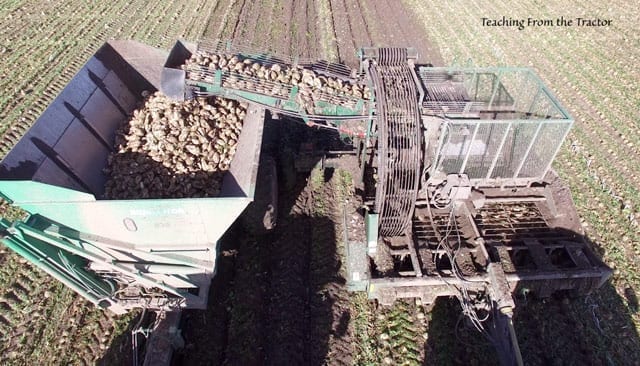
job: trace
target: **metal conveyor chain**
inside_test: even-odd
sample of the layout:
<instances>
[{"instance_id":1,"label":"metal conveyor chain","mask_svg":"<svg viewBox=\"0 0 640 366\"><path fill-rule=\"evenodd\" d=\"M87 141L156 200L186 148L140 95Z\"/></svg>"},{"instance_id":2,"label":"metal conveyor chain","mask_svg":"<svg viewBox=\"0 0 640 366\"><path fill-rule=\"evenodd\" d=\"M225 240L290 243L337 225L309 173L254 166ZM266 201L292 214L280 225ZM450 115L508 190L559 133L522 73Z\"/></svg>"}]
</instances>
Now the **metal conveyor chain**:
<instances>
[{"instance_id":1,"label":"metal conveyor chain","mask_svg":"<svg viewBox=\"0 0 640 366\"><path fill-rule=\"evenodd\" d=\"M410 66L407 60L407 50L402 48L381 48L379 52L379 59L373 65L371 70L377 101L377 120L379 132L378 171L378 188L376 192L376 211L380 213L380 234L384 236L397 236L405 234L410 228L412 215L416 202L419 181L421 150L420 116L418 106L418 94Z\"/></svg>"}]
</instances>

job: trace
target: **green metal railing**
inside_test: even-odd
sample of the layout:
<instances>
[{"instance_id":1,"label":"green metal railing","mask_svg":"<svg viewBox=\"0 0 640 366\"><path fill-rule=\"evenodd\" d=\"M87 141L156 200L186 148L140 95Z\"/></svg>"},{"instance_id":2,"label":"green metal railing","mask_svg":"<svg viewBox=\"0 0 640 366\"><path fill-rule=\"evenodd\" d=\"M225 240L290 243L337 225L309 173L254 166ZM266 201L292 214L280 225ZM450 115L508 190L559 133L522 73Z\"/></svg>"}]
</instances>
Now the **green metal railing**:
<instances>
[{"instance_id":1,"label":"green metal railing","mask_svg":"<svg viewBox=\"0 0 640 366\"><path fill-rule=\"evenodd\" d=\"M0 229L4 234L2 243L97 306L107 308L119 302L116 295L120 288L116 282L101 276L89 268L89 264L96 264L107 270L116 272L148 288L156 288L188 301L198 301L197 297L183 288L176 288L150 276L149 273L159 273L178 276L201 272L197 268L158 256L163 261L157 262L150 261L148 254L144 261L136 262L136 266L142 266L144 270L135 270L126 265L131 262L116 259L106 251L101 251L99 245L81 239L79 233L69 235L74 231L69 228L58 226L40 215L31 215L24 221L19 220L12 222L0 218ZM182 282L189 284L187 280L181 277ZM188 287L197 287L194 283ZM66 236L59 233L65 232Z\"/></svg>"},{"instance_id":2,"label":"green metal railing","mask_svg":"<svg viewBox=\"0 0 640 366\"><path fill-rule=\"evenodd\" d=\"M0 218L0 229L5 234L1 242L22 257L76 292L95 305L105 308L109 306L109 301L104 301L111 297L116 289L115 284L109 281L100 278L92 272L85 269L87 261L83 258L59 247L51 244L52 240L57 242L59 239L52 239L21 221L12 222Z\"/></svg>"}]
</instances>

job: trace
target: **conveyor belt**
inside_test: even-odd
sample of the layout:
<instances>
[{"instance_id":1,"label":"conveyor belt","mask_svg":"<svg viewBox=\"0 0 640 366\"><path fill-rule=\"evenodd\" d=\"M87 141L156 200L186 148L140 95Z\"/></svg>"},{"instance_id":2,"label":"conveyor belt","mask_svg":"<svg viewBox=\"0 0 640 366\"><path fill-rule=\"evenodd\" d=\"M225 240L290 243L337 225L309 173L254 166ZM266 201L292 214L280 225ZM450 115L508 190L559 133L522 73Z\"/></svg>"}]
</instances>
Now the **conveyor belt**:
<instances>
[{"instance_id":1,"label":"conveyor belt","mask_svg":"<svg viewBox=\"0 0 640 366\"><path fill-rule=\"evenodd\" d=\"M396 48L381 48L377 62L373 64L370 74L373 79L377 104L378 144L378 186L376 190L375 208L380 215L380 224L379 231L382 236L396 236L406 234L410 227L418 189L421 159L421 140L420 117L418 106L418 95L411 69L407 61L406 49Z\"/></svg>"}]
</instances>

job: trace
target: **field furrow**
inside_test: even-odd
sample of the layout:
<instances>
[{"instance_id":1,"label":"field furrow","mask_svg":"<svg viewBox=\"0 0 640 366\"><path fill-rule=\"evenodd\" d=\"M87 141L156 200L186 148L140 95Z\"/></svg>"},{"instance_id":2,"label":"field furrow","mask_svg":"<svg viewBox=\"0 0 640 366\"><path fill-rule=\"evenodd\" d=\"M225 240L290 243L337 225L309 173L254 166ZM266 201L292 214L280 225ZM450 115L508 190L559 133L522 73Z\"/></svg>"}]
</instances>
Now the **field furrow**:
<instances>
[{"instance_id":1,"label":"field furrow","mask_svg":"<svg viewBox=\"0 0 640 366\"><path fill-rule=\"evenodd\" d=\"M347 11L344 0L330 0L331 9L331 13L334 14L332 19L333 21L333 28L336 33L336 40L339 60L343 63L346 63L352 66L356 64L356 56L353 51L356 47L355 42L351 36L352 32L351 25L347 17L337 15L340 14L347 14Z\"/></svg>"},{"instance_id":2,"label":"field furrow","mask_svg":"<svg viewBox=\"0 0 640 366\"><path fill-rule=\"evenodd\" d=\"M332 12L330 0L314 0L316 7L316 11L318 15L320 23L321 45L322 45L323 55L326 60L333 62L339 62L338 38L334 25L335 21L333 19L334 13Z\"/></svg>"},{"instance_id":3,"label":"field furrow","mask_svg":"<svg viewBox=\"0 0 640 366\"><path fill-rule=\"evenodd\" d=\"M235 3L234 0L221 0L216 2L216 6L213 11L207 23L207 27L203 33L203 39L218 39L223 37L223 30L227 27L229 19L229 15Z\"/></svg>"},{"instance_id":4,"label":"field furrow","mask_svg":"<svg viewBox=\"0 0 640 366\"><path fill-rule=\"evenodd\" d=\"M242 42L242 43L250 45L254 43L255 29L257 26L257 16L256 12L259 11L258 4L254 2L244 2L241 8L239 16L234 26L233 35L233 40Z\"/></svg>"},{"instance_id":5,"label":"field furrow","mask_svg":"<svg viewBox=\"0 0 640 366\"><path fill-rule=\"evenodd\" d=\"M221 25L222 29L218 37L223 40L229 40L233 39L234 30L237 29L239 17L241 13L241 11L247 0L233 0L229 5L225 14L224 23Z\"/></svg>"},{"instance_id":6,"label":"field furrow","mask_svg":"<svg viewBox=\"0 0 640 366\"><path fill-rule=\"evenodd\" d=\"M305 33L304 36L306 39L308 44L308 48L304 51L306 52L305 56L311 58L322 58L321 54L320 41L320 30L318 26L318 16L316 12L316 8L313 1L306 1L305 4L304 15L306 19Z\"/></svg>"},{"instance_id":7,"label":"field furrow","mask_svg":"<svg viewBox=\"0 0 640 366\"><path fill-rule=\"evenodd\" d=\"M346 0L345 4L348 10L349 21L354 34L354 44L358 47L372 46L372 40L370 26L366 21L363 14L361 2L360 0Z\"/></svg>"},{"instance_id":8,"label":"field furrow","mask_svg":"<svg viewBox=\"0 0 640 366\"><path fill-rule=\"evenodd\" d=\"M299 1L293 3L292 8L290 33L291 35L290 48L292 54L302 57L309 57L309 50L312 48L310 44L311 32L309 25L309 19L307 19L307 3Z\"/></svg>"},{"instance_id":9,"label":"field furrow","mask_svg":"<svg viewBox=\"0 0 640 366\"><path fill-rule=\"evenodd\" d=\"M274 9L275 5L273 1L261 0L259 11L259 16L255 21L255 25L254 44L265 48L268 50L272 50L270 35L270 31L272 27Z\"/></svg>"}]
</instances>

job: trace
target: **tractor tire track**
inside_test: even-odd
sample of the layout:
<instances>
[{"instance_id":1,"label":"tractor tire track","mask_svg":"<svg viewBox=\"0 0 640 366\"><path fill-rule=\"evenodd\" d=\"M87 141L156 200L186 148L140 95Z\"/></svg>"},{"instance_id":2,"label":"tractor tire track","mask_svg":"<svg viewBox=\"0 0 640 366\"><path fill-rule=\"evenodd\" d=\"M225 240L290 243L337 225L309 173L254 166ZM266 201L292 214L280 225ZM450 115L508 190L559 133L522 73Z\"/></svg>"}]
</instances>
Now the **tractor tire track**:
<instances>
[{"instance_id":1,"label":"tractor tire track","mask_svg":"<svg viewBox=\"0 0 640 366\"><path fill-rule=\"evenodd\" d=\"M246 0L241 9L240 15L234 29L233 36L233 41L238 44L247 45L253 48L255 44L256 29L258 25L257 16L259 9L255 1L251 1L247 4ZM253 27L250 25L253 24Z\"/></svg>"},{"instance_id":2,"label":"tractor tire track","mask_svg":"<svg viewBox=\"0 0 640 366\"><path fill-rule=\"evenodd\" d=\"M269 33L270 39L266 41L266 44L270 44L270 51L276 55L291 56L296 56L292 54L292 36L291 31L293 27L293 16L294 6L292 2L294 0L280 0L274 2L272 12Z\"/></svg>"},{"instance_id":3,"label":"tractor tire track","mask_svg":"<svg viewBox=\"0 0 640 366\"><path fill-rule=\"evenodd\" d=\"M214 17L208 23L208 27L205 31L203 37L205 39L213 40L218 39L223 39L225 36L225 31L228 27L228 24L231 19L231 13L232 9L236 3L236 0L228 0L228 3L224 6L224 10L220 10L217 7L214 11ZM222 4L222 1L218 2Z\"/></svg>"},{"instance_id":4,"label":"tractor tire track","mask_svg":"<svg viewBox=\"0 0 640 366\"><path fill-rule=\"evenodd\" d=\"M340 218L341 208L339 203L344 201L338 186L343 182L337 182L339 178L335 176L321 188L317 187L314 191L316 205L321 207L321 213L316 213L315 222L313 228L310 261L310 320L309 355L311 364L351 365L353 361L354 346L353 342L354 338L349 294L345 286L346 281L343 275L345 271L341 260L344 254L344 244L341 239L344 230ZM311 174L320 174L315 172Z\"/></svg>"},{"instance_id":5,"label":"tractor tire track","mask_svg":"<svg viewBox=\"0 0 640 366\"><path fill-rule=\"evenodd\" d=\"M337 46L339 62L345 63L351 67L354 67L357 63L355 55L355 44L353 40L352 33L347 17L342 15L347 15L347 10L345 6L344 0L332 0L329 2Z\"/></svg>"},{"instance_id":6,"label":"tractor tire track","mask_svg":"<svg viewBox=\"0 0 640 366\"><path fill-rule=\"evenodd\" d=\"M275 5L275 2L262 0L261 5L258 9L260 13L255 22L254 38L254 42L257 47L263 48L267 51L273 51L271 44L271 37L270 39L273 21L273 13Z\"/></svg>"},{"instance_id":7,"label":"tractor tire track","mask_svg":"<svg viewBox=\"0 0 640 366\"><path fill-rule=\"evenodd\" d=\"M232 41L237 42L244 44L251 44L251 41L246 38L246 29L244 26L247 24L248 14L253 6L253 1L248 4L246 0L243 0L240 6L238 14L233 25L233 29L229 37ZM249 5L250 8L247 8L247 5Z\"/></svg>"},{"instance_id":8,"label":"tractor tire track","mask_svg":"<svg viewBox=\"0 0 640 366\"><path fill-rule=\"evenodd\" d=\"M345 0L345 7L347 10L346 14L348 19L353 41L354 45L354 53L358 48L372 46L372 41L369 27L362 13L360 3L358 0Z\"/></svg>"},{"instance_id":9,"label":"tractor tire track","mask_svg":"<svg viewBox=\"0 0 640 366\"><path fill-rule=\"evenodd\" d=\"M277 237L270 244L271 255L269 260L270 276L269 298L267 309L267 324L271 324L266 330L266 337L269 341L266 347L265 360L268 365L280 365L291 364L300 365L308 362L308 354L306 338L308 334L309 310L308 277L309 273L309 256L312 227L313 223L308 214L307 200L311 199L309 190L304 190L296 199L286 222L279 223L280 229Z\"/></svg>"},{"instance_id":10,"label":"tractor tire track","mask_svg":"<svg viewBox=\"0 0 640 366\"><path fill-rule=\"evenodd\" d=\"M200 39L202 40L215 39L217 34L213 30L217 22L221 21L222 17L219 10L222 0L216 0L215 5L211 8L209 13L204 24L202 32L200 34Z\"/></svg>"},{"instance_id":11,"label":"tractor tire track","mask_svg":"<svg viewBox=\"0 0 640 366\"><path fill-rule=\"evenodd\" d=\"M284 0L284 5L282 6L281 17L279 18L279 22L282 26L280 35L281 39L280 41L281 47L277 49L278 52L286 55L299 56L294 53L294 45L295 33L297 33L297 25L295 17L294 19L295 4L295 0Z\"/></svg>"},{"instance_id":12,"label":"tractor tire track","mask_svg":"<svg viewBox=\"0 0 640 366\"><path fill-rule=\"evenodd\" d=\"M318 23L318 17L316 11L316 7L314 1L305 1L305 11L307 36L308 40L308 44L307 57L319 59L323 58L321 52L319 35L320 31L317 25Z\"/></svg>"},{"instance_id":13,"label":"tractor tire track","mask_svg":"<svg viewBox=\"0 0 640 366\"><path fill-rule=\"evenodd\" d=\"M310 34L308 20L306 16L306 8L307 6L306 1L293 1L292 10L292 21L290 30L291 38L290 44L291 54L297 56L305 58L308 57L309 51L309 43L307 35Z\"/></svg>"},{"instance_id":14,"label":"tractor tire track","mask_svg":"<svg viewBox=\"0 0 640 366\"><path fill-rule=\"evenodd\" d=\"M335 26L334 14L332 10L331 3L329 0L316 0L315 3L316 12L321 23L321 45L323 56L326 60L333 62L339 62L338 45L338 39Z\"/></svg>"}]
</instances>

